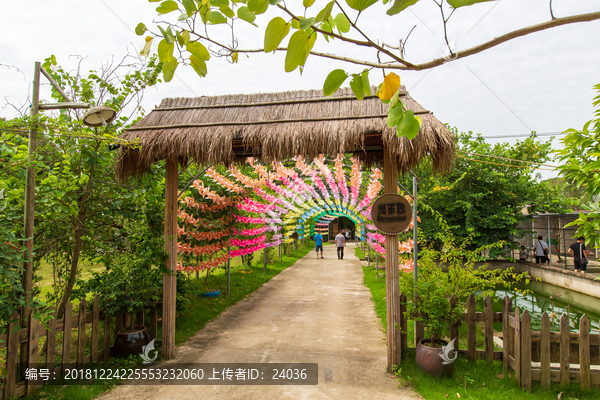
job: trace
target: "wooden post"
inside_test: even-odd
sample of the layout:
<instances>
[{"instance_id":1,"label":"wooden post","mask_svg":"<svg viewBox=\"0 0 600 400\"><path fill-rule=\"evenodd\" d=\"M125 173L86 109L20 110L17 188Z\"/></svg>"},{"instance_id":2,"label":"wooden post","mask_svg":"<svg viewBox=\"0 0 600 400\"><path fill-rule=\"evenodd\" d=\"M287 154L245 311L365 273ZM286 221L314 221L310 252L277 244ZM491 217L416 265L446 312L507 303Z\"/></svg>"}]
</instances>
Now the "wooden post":
<instances>
[{"instance_id":1,"label":"wooden post","mask_svg":"<svg viewBox=\"0 0 600 400\"><path fill-rule=\"evenodd\" d=\"M28 348L29 367L35 368L38 361L39 327L39 321L33 317L33 313L30 314L29 329ZM32 380L27 382L27 386L26 390L28 395L32 395L41 385Z\"/></svg>"},{"instance_id":2,"label":"wooden post","mask_svg":"<svg viewBox=\"0 0 600 400\"><path fill-rule=\"evenodd\" d=\"M110 314L106 314L105 316L104 323L104 332L103 355L103 361L107 362L110 356L111 330L111 320L112 316Z\"/></svg>"},{"instance_id":3,"label":"wooden post","mask_svg":"<svg viewBox=\"0 0 600 400\"><path fill-rule=\"evenodd\" d=\"M541 382L541 386L545 388L549 388L551 380L550 367L550 363L551 355L550 350L551 346L550 341L550 320L547 312L543 312L541 319L541 332L540 355Z\"/></svg>"},{"instance_id":4,"label":"wooden post","mask_svg":"<svg viewBox=\"0 0 600 400\"><path fill-rule=\"evenodd\" d=\"M39 97L40 75L41 66L40 62L35 62L32 95L32 103L30 111L30 115L33 125L29 130L28 143L28 166L26 170L26 182L24 202L24 236L25 240L24 245L27 249L27 260L23 265L24 269L22 277L22 283L24 294L25 305L21 317L21 327L28 327L31 308L30 304L32 291L33 267L33 262L32 258L34 229L35 197L36 171L37 131L37 117L39 113ZM27 343L21 343L20 348L20 362L21 366L27 365L28 347ZM20 376L21 380L25 378L25 369L21 367Z\"/></svg>"},{"instance_id":5,"label":"wooden post","mask_svg":"<svg viewBox=\"0 0 600 400\"><path fill-rule=\"evenodd\" d=\"M170 156L166 161L165 205L165 226L164 230L165 250L168 255L166 262L167 272L163 276L163 306L162 329L162 351L164 359L170 359L174 357L175 343L176 282L177 246L177 212L178 208L177 204L178 188L178 161L176 157Z\"/></svg>"},{"instance_id":6,"label":"wooden post","mask_svg":"<svg viewBox=\"0 0 600 400\"><path fill-rule=\"evenodd\" d=\"M399 366L401 359L401 330L399 280L399 243L397 234L385 234L386 266L386 299L387 321L387 349L388 371L393 372L394 366ZM397 167L396 162L384 146L384 165L383 169L384 181L384 190L385 194L397 194Z\"/></svg>"},{"instance_id":7,"label":"wooden post","mask_svg":"<svg viewBox=\"0 0 600 400\"><path fill-rule=\"evenodd\" d=\"M459 333L458 331L460 322L457 320L451 324L450 329L450 341L454 340L454 345L455 351L459 351ZM453 309L457 306L458 299L455 293L451 296L450 301L451 310L455 310Z\"/></svg>"},{"instance_id":8,"label":"wooden post","mask_svg":"<svg viewBox=\"0 0 600 400\"><path fill-rule=\"evenodd\" d=\"M580 320L579 331L579 352L580 374L580 383L582 390L591 390L590 358L590 336L589 332L590 328L590 321L587 315L584 314Z\"/></svg>"},{"instance_id":9,"label":"wooden post","mask_svg":"<svg viewBox=\"0 0 600 400\"><path fill-rule=\"evenodd\" d=\"M157 327L158 323L157 308L155 307L151 309L151 314L150 319L151 319L149 332L150 340L156 339L157 335Z\"/></svg>"},{"instance_id":10,"label":"wooden post","mask_svg":"<svg viewBox=\"0 0 600 400\"><path fill-rule=\"evenodd\" d=\"M470 361L477 361L476 342L476 330L475 309L476 311L475 302L475 298L472 293L467 300L467 359Z\"/></svg>"},{"instance_id":11,"label":"wooden post","mask_svg":"<svg viewBox=\"0 0 600 400\"><path fill-rule=\"evenodd\" d=\"M78 337L77 360L77 366L80 367L84 364L85 346L86 319L87 305L85 299L82 299L79 306L78 332Z\"/></svg>"},{"instance_id":12,"label":"wooden post","mask_svg":"<svg viewBox=\"0 0 600 400\"><path fill-rule=\"evenodd\" d=\"M527 391L531 391L531 343L531 316L527 310L523 312L521 324L522 325L521 332L522 337L521 344L521 387Z\"/></svg>"},{"instance_id":13,"label":"wooden post","mask_svg":"<svg viewBox=\"0 0 600 400\"><path fill-rule=\"evenodd\" d=\"M91 352L91 356L90 361L93 362L97 361L98 351L98 342L100 317L99 304L99 297L95 296L92 306L92 319L91 342L91 346L90 350Z\"/></svg>"},{"instance_id":14,"label":"wooden post","mask_svg":"<svg viewBox=\"0 0 600 400\"><path fill-rule=\"evenodd\" d=\"M522 340L521 331L521 323L520 312L519 307L516 307L514 312L515 324L515 328L514 341L515 345L514 346L515 374L515 378L520 387L522 382L521 371L521 338Z\"/></svg>"},{"instance_id":15,"label":"wooden post","mask_svg":"<svg viewBox=\"0 0 600 400\"><path fill-rule=\"evenodd\" d=\"M63 338L62 361L63 368L60 372L64 371L64 365L70 363L71 345L72 314L72 302L68 301L65 307L65 311L63 319Z\"/></svg>"},{"instance_id":16,"label":"wooden post","mask_svg":"<svg viewBox=\"0 0 600 400\"><path fill-rule=\"evenodd\" d=\"M509 370L509 346L508 346L510 338L508 333L510 328L508 320L509 314L509 299L506 294L504 298L503 297L502 318L503 346L503 366L504 370Z\"/></svg>"},{"instance_id":17,"label":"wooden post","mask_svg":"<svg viewBox=\"0 0 600 400\"><path fill-rule=\"evenodd\" d=\"M561 385L566 386L570 385L570 336L569 321L567 315L564 312L560 320L560 379Z\"/></svg>"},{"instance_id":18,"label":"wooden post","mask_svg":"<svg viewBox=\"0 0 600 400\"><path fill-rule=\"evenodd\" d=\"M57 310L55 309L52 315L52 319L48 321L48 326L46 346L46 368L52 371L54 370L56 353L56 326Z\"/></svg>"},{"instance_id":19,"label":"wooden post","mask_svg":"<svg viewBox=\"0 0 600 400\"><path fill-rule=\"evenodd\" d=\"M143 326L145 325L144 320L145 320L144 315L144 310L142 309L138 311L136 317L136 325L139 326Z\"/></svg>"},{"instance_id":20,"label":"wooden post","mask_svg":"<svg viewBox=\"0 0 600 400\"><path fill-rule=\"evenodd\" d=\"M485 326L484 334L485 346L486 358L489 362L493 362L494 356L493 333L493 309L491 296L487 295L484 301L484 328Z\"/></svg>"},{"instance_id":21,"label":"wooden post","mask_svg":"<svg viewBox=\"0 0 600 400\"><path fill-rule=\"evenodd\" d=\"M406 308L406 302L407 300L405 295L401 294L400 298L401 326L401 354L402 356L406 353L407 349L407 328L408 316Z\"/></svg>"},{"instance_id":22,"label":"wooden post","mask_svg":"<svg viewBox=\"0 0 600 400\"><path fill-rule=\"evenodd\" d=\"M6 377L4 385L4 399L11 399L15 394L16 383L17 361L19 349L18 334L19 333L14 330L19 323L20 317L16 310L12 315L8 325L7 338L7 342L6 371Z\"/></svg>"}]
</instances>

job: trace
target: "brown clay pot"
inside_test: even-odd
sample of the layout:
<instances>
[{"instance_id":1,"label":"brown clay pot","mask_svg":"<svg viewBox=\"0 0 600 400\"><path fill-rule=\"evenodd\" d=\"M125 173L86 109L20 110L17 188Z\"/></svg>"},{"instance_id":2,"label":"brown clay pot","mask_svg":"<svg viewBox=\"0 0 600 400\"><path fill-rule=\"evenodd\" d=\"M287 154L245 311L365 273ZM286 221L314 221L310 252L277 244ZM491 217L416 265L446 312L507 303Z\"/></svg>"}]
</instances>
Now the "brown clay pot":
<instances>
[{"instance_id":1,"label":"brown clay pot","mask_svg":"<svg viewBox=\"0 0 600 400\"><path fill-rule=\"evenodd\" d=\"M113 353L117 356L125 356L139 354L143 352L141 348L149 343L149 335L145 326L135 326L136 332L127 333L119 331L116 336L113 349Z\"/></svg>"},{"instance_id":2,"label":"brown clay pot","mask_svg":"<svg viewBox=\"0 0 600 400\"><path fill-rule=\"evenodd\" d=\"M428 339L423 339L417 344L416 351L416 361L420 370L432 376L441 377L451 377L454 372L454 362L447 364L443 364L444 360L441 356L443 353L443 348L435 348L424 345L432 341ZM440 340L445 345L449 344L446 341ZM450 355L454 357L454 354Z\"/></svg>"}]
</instances>

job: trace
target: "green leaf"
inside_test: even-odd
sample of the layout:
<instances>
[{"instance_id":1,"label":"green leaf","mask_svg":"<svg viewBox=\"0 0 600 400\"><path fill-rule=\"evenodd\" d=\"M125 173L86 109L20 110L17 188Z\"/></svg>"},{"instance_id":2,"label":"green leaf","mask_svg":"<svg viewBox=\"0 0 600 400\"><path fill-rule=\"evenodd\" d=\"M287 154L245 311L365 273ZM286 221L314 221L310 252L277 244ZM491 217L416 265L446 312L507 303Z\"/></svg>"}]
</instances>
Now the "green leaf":
<instances>
[{"instance_id":1,"label":"green leaf","mask_svg":"<svg viewBox=\"0 0 600 400\"><path fill-rule=\"evenodd\" d=\"M210 0L210 4L215 7L219 7L223 5L229 6L229 0ZM206 2L202 1L203 4L206 4L204 3Z\"/></svg>"},{"instance_id":2,"label":"green leaf","mask_svg":"<svg viewBox=\"0 0 600 400\"><path fill-rule=\"evenodd\" d=\"M189 59L190 59L190 63L192 67L200 77L205 77L207 73L207 66L205 60L194 55L191 55Z\"/></svg>"},{"instance_id":3,"label":"green leaf","mask_svg":"<svg viewBox=\"0 0 600 400\"><path fill-rule=\"evenodd\" d=\"M174 37L169 27L166 31L161 27L159 25L158 28L160 30L163 37L167 42L168 43L169 43L173 42L175 38Z\"/></svg>"},{"instance_id":4,"label":"green leaf","mask_svg":"<svg viewBox=\"0 0 600 400\"><path fill-rule=\"evenodd\" d=\"M417 119L413 119L413 122L409 128L405 131L405 135L409 140L413 140L418 134L420 127L419 121Z\"/></svg>"},{"instance_id":5,"label":"green leaf","mask_svg":"<svg viewBox=\"0 0 600 400\"><path fill-rule=\"evenodd\" d=\"M253 13L249 11L248 7L244 6L238 9L237 14L239 18L248 22L254 24L254 20L256 19L256 15Z\"/></svg>"},{"instance_id":6,"label":"green leaf","mask_svg":"<svg viewBox=\"0 0 600 400\"><path fill-rule=\"evenodd\" d=\"M403 107L395 106L397 107L391 107L388 111L388 117L386 122L388 127L393 127L399 124L404 117L404 112Z\"/></svg>"},{"instance_id":7,"label":"green leaf","mask_svg":"<svg viewBox=\"0 0 600 400\"><path fill-rule=\"evenodd\" d=\"M369 71L367 70L365 70L361 75L361 77L363 85L364 90L366 95L369 96L371 95L371 88L368 75L369 75Z\"/></svg>"},{"instance_id":8,"label":"green leaf","mask_svg":"<svg viewBox=\"0 0 600 400\"><path fill-rule=\"evenodd\" d=\"M269 2L271 5L275 5L279 4L282 0L269 0Z\"/></svg>"},{"instance_id":9,"label":"green leaf","mask_svg":"<svg viewBox=\"0 0 600 400\"><path fill-rule=\"evenodd\" d=\"M336 69L329 73L325 80L323 87L323 92L325 96L330 96L335 93L348 77L348 74L344 70L340 69Z\"/></svg>"},{"instance_id":10,"label":"green leaf","mask_svg":"<svg viewBox=\"0 0 600 400\"><path fill-rule=\"evenodd\" d=\"M397 125L396 127L398 136L404 136L411 126L414 120L414 114L411 110L407 110L405 111L404 112L404 116Z\"/></svg>"},{"instance_id":11,"label":"green leaf","mask_svg":"<svg viewBox=\"0 0 600 400\"><path fill-rule=\"evenodd\" d=\"M299 30L292 35L288 44L285 61L285 71L290 72L294 70L299 66L303 66L312 48L316 37L312 38L303 30Z\"/></svg>"},{"instance_id":12,"label":"green leaf","mask_svg":"<svg viewBox=\"0 0 600 400\"><path fill-rule=\"evenodd\" d=\"M349 32L350 28L350 23L349 21L343 13L339 13L335 18L336 27L340 33L345 33Z\"/></svg>"},{"instance_id":13,"label":"green leaf","mask_svg":"<svg viewBox=\"0 0 600 400\"><path fill-rule=\"evenodd\" d=\"M283 39L288 35L290 28L290 24L286 23L284 19L280 17L276 17L271 20L267 26L265 31L264 46L264 51L268 53L276 50Z\"/></svg>"},{"instance_id":14,"label":"green leaf","mask_svg":"<svg viewBox=\"0 0 600 400\"><path fill-rule=\"evenodd\" d=\"M360 100L364 99L365 93L365 91L363 87L363 83L361 78L360 75L355 75L350 82L350 87L352 88L353 92L358 100Z\"/></svg>"},{"instance_id":15,"label":"green leaf","mask_svg":"<svg viewBox=\"0 0 600 400\"><path fill-rule=\"evenodd\" d=\"M235 17L235 13L234 12L229 6L225 5L221 5L219 8L219 9L225 16L229 18L233 18Z\"/></svg>"},{"instance_id":16,"label":"green leaf","mask_svg":"<svg viewBox=\"0 0 600 400\"><path fill-rule=\"evenodd\" d=\"M379 0L346 0L346 3L352 8L358 11L363 11L367 8L376 3Z\"/></svg>"},{"instance_id":17,"label":"green leaf","mask_svg":"<svg viewBox=\"0 0 600 400\"><path fill-rule=\"evenodd\" d=\"M298 30L296 29L300 29L299 21L296 19L292 19L291 24L292 28Z\"/></svg>"},{"instance_id":18,"label":"green leaf","mask_svg":"<svg viewBox=\"0 0 600 400\"><path fill-rule=\"evenodd\" d=\"M461 7L468 6L479 3L490 1L496 1L494 0L448 0L448 5L449 3L452 7L457 8Z\"/></svg>"},{"instance_id":19,"label":"green leaf","mask_svg":"<svg viewBox=\"0 0 600 400\"><path fill-rule=\"evenodd\" d=\"M314 17L308 18L303 18L301 17L299 21L299 29L304 30L308 28L315 22L315 18Z\"/></svg>"},{"instance_id":20,"label":"green leaf","mask_svg":"<svg viewBox=\"0 0 600 400\"><path fill-rule=\"evenodd\" d=\"M171 57L171 58L163 63L162 69L163 75L165 82L167 82L171 81L174 75L174 73L178 65L178 64L177 60L173 57Z\"/></svg>"},{"instance_id":21,"label":"green leaf","mask_svg":"<svg viewBox=\"0 0 600 400\"><path fill-rule=\"evenodd\" d=\"M264 13L268 8L269 4L268 0L249 0L248 3L248 10L255 13L255 15L258 15Z\"/></svg>"},{"instance_id":22,"label":"green leaf","mask_svg":"<svg viewBox=\"0 0 600 400\"><path fill-rule=\"evenodd\" d=\"M303 5L305 8L309 8L310 7L314 4L315 0L303 0Z\"/></svg>"},{"instance_id":23,"label":"green leaf","mask_svg":"<svg viewBox=\"0 0 600 400\"><path fill-rule=\"evenodd\" d=\"M180 47L183 47L185 44L185 42L179 31L177 31L176 34L176 38L178 43Z\"/></svg>"},{"instance_id":24,"label":"green leaf","mask_svg":"<svg viewBox=\"0 0 600 400\"><path fill-rule=\"evenodd\" d=\"M147 30L147 28L144 23L139 23L136 27L135 29L135 33L140 36L144 34Z\"/></svg>"},{"instance_id":25,"label":"green leaf","mask_svg":"<svg viewBox=\"0 0 600 400\"><path fill-rule=\"evenodd\" d=\"M315 17L315 22L321 22L327 20L331 14L335 1L331 1L318 13L316 19Z\"/></svg>"},{"instance_id":26,"label":"green leaf","mask_svg":"<svg viewBox=\"0 0 600 400\"><path fill-rule=\"evenodd\" d=\"M190 33L186 30L184 30L181 34L182 37L185 45L187 45L189 43L190 37Z\"/></svg>"},{"instance_id":27,"label":"green leaf","mask_svg":"<svg viewBox=\"0 0 600 400\"><path fill-rule=\"evenodd\" d=\"M164 14L169 13L178 9L178 3L172 0L168 0L163 2L156 9L156 11L160 14Z\"/></svg>"},{"instance_id":28,"label":"green leaf","mask_svg":"<svg viewBox=\"0 0 600 400\"><path fill-rule=\"evenodd\" d=\"M205 46L201 43L197 41L189 42L185 49L195 56L203 60L208 60L210 59L210 55L208 51Z\"/></svg>"},{"instance_id":29,"label":"green leaf","mask_svg":"<svg viewBox=\"0 0 600 400\"><path fill-rule=\"evenodd\" d=\"M173 42L169 43L164 39L159 42L159 43L157 51L158 51L159 60L160 62L164 62L169 59L173 58L174 44Z\"/></svg>"},{"instance_id":30,"label":"green leaf","mask_svg":"<svg viewBox=\"0 0 600 400\"><path fill-rule=\"evenodd\" d=\"M419 0L395 0L394 4L392 6L386 13L389 15L394 15L399 13L407 8L412 5L416 4Z\"/></svg>"},{"instance_id":31,"label":"green leaf","mask_svg":"<svg viewBox=\"0 0 600 400\"><path fill-rule=\"evenodd\" d=\"M211 11L209 18L209 22L214 25L227 23L227 19L224 15L217 11Z\"/></svg>"},{"instance_id":32,"label":"green leaf","mask_svg":"<svg viewBox=\"0 0 600 400\"><path fill-rule=\"evenodd\" d=\"M195 12L196 14L197 10L196 3L192 0L182 0L182 3L185 9L188 16L191 17Z\"/></svg>"}]
</instances>

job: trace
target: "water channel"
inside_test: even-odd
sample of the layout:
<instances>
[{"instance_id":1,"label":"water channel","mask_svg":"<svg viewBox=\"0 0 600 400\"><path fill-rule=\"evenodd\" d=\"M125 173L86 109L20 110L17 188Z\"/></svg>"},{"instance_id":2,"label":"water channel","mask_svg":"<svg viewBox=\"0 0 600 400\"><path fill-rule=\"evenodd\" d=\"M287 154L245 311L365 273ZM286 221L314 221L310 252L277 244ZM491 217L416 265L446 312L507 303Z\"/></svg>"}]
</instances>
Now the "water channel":
<instances>
[{"instance_id":1,"label":"water channel","mask_svg":"<svg viewBox=\"0 0 600 400\"><path fill-rule=\"evenodd\" d=\"M531 314L532 330L539 331L543 312L547 312L550 317L551 331L560 331L560 319L563 313L567 313L569 318L569 325L571 332L578 332L580 318L585 314L590 318L591 332L594 334L599 332L600 309L600 298L593 297L588 295L573 291L547 283L541 282L533 281L528 285L519 285L519 289L530 289L533 293L525 295L519 293L513 290L507 290L503 289L496 292L496 301L501 301L504 296L508 295L512 300L513 311L518 306L521 312L527 311Z\"/></svg>"}]
</instances>

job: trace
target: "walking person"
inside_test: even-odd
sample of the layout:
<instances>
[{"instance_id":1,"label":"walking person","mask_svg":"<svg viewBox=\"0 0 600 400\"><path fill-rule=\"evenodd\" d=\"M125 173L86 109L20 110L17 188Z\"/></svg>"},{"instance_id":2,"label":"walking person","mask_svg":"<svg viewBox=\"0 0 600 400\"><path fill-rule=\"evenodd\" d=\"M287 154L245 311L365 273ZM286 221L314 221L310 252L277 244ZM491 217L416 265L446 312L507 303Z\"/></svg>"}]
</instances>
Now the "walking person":
<instances>
[{"instance_id":1,"label":"walking person","mask_svg":"<svg viewBox=\"0 0 600 400\"><path fill-rule=\"evenodd\" d=\"M321 260L323 257L323 238L321 234L317 232L314 237L316 247L317 259L319 259L319 249L321 253Z\"/></svg>"},{"instance_id":2,"label":"walking person","mask_svg":"<svg viewBox=\"0 0 600 400\"><path fill-rule=\"evenodd\" d=\"M548 245L546 242L542 241L543 237L539 234L538 239L538 240L534 245L535 252L536 264L547 262L549 266L550 264L548 256L547 258L548 252Z\"/></svg>"},{"instance_id":3,"label":"walking person","mask_svg":"<svg viewBox=\"0 0 600 400\"><path fill-rule=\"evenodd\" d=\"M335 240L336 242L338 259L343 259L344 253L344 248L346 245L346 239L344 235L340 232L336 235Z\"/></svg>"},{"instance_id":4,"label":"walking person","mask_svg":"<svg viewBox=\"0 0 600 400\"><path fill-rule=\"evenodd\" d=\"M588 262L587 253L584 241L584 236L580 236L577 238L577 242L573 243L568 250L571 255L573 255L575 272L581 272L582 274L586 274L586 271Z\"/></svg>"}]
</instances>

